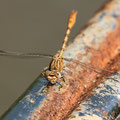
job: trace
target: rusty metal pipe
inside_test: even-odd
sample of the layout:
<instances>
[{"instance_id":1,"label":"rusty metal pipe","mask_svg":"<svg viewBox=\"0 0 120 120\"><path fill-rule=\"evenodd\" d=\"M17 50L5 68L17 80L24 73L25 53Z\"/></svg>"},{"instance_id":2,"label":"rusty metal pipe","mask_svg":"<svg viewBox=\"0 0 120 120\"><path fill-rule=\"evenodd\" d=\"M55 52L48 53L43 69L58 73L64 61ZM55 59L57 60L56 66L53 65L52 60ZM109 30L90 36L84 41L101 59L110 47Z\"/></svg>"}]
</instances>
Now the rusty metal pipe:
<instances>
[{"instance_id":1,"label":"rusty metal pipe","mask_svg":"<svg viewBox=\"0 0 120 120\"><path fill-rule=\"evenodd\" d=\"M34 120L59 120L67 118L67 117L76 107L80 103L91 94L91 91L99 85L102 81L102 77L96 73L87 69L83 69L82 66L81 66L77 64L73 64L73 62L65 62L66 70L64 71L66 80L68 85L63 86L59 92L58 87L60 85L57 85L49 86L48 90L47 87L48 81L44 78L40 77L37 79L35 84L30 87L26 93L16 102L18 103L13 105L13 106L9 112L5 113L2 117L3 120L15 119L19 120L23 119ZM118 64L114 64L120 53L120 1L118 0L112 0L105 4L103 8L98 12L96 14L88 23L88 25L78 34L73 43L69 45L65 51L64 56L66 58L70 58L78 60L90 65L104 69L107 69L119 71L120 65Z\"/></svg>"}]
</instances>

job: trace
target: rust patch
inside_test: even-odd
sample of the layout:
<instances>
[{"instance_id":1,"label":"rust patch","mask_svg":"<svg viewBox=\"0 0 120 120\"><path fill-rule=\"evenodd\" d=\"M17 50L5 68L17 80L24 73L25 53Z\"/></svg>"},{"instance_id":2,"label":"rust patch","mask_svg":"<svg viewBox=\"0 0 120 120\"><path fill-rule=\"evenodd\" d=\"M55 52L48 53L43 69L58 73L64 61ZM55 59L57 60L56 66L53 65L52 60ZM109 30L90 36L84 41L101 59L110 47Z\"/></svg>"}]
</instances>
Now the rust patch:
<instances>
[{"instance_id":1,"label":"rust patch","mask_svg":"<svg viewBox=\"0 0 120 120\"><path fill-rule=\"evenodd\" d=\"M100 111L105 118L109 117L108 116L107 112L103 110L100 110Z\"/></svg>"},{"instance_id":2,"label":"rust patch","mask_svg":"<svg viewBox=\"0 0 120 120\"><path fill-rule=\"evenodd\" d=\"M116 120L120 120L120 115L119 115Z\"/></svg>"},{"instance_id":3,"label":"rust patch","mask_svg":"<svg viewBox=\"0 0 120 120\"><path fill-rule=\"evenodd\" d=\"M118 103L118 107L120 107L120 100Z\"/></svg>"},{"instance_id":4,"label":"rust patch","mask_svg":"<svg viewBox=\"0 0 120 120\"><path fill-rule=\"evenodd\" d=\"M91 65L101 68L105 68L107 64L111 62L113 60L114 60L115 57L118 56L120 51L119 52L120 44L120 18L117 19L118 23L117 28L112 32L107 35L106 39L103 43L99 45L99 49L97 50L90 50L88 51L92 53L92 56L90 62Z\"/></svg>"}]
</instances>

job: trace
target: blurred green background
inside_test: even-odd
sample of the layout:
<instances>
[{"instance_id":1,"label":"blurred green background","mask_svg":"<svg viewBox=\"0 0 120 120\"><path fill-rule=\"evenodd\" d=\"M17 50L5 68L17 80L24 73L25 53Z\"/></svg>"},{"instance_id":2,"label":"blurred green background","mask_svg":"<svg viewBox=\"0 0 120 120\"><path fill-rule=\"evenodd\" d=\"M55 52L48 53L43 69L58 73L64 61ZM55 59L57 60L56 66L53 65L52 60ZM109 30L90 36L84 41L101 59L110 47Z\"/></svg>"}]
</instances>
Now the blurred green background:
<instances>
[{"instance_id":1,"label":"blurred green background","mask_svg":"<svg viewBox=\"0 0 120 120\"><path fill-rule=\"evenodd\" d=\"M106 0L58 0L5 0L1 0L0 3L0 49L12 51L27 52L38 52L51 54L55 55L61 47L66 29L67 21L69 15L72 10L77 10L78 12L77 20L76 24L73 29L70 36L69 42L72 42L73 38L78 34L80 30L94 14L96 10L98 10ZM50 60L49 58L31 59L20 59L0 56L0 115L4 113L9 107L28 87L36 78L41 72L41 70L49 64Z\"/></svg>"}]
</instances>

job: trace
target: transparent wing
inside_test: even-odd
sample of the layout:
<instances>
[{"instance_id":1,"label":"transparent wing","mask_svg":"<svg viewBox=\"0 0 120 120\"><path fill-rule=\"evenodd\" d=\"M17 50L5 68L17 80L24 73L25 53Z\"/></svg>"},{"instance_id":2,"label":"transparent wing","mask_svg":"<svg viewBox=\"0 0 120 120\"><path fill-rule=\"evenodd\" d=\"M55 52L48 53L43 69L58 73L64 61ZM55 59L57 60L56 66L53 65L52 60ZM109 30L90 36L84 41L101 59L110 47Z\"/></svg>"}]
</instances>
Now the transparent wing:
<instances>
[{"instance_id":1,"label":"transparent wing","mask_svg":"<svg viewBox=\"0 0 120 120\"><path fill-rule=\"evenodd\" d=\"M39 57L45 57L52 58L54 56L49 54L35 53L28 53L14 52L8 51L0 50L0 55L5 56L9 56L18 57L25 58L23 57L27 58L25 57L30 57L39 58L37 57L41 58Z\"/></svg>"},{"instance_id":2,"label":"transparent wing","mask_svg":"<svg viewBox=\"0 0 120 120\"><path fill-rule=\"evenodd\" d=\"M101 71L112 73L114 73L114 71L104 69L93 66L82 62L74 59L64 58L63 57L64 60L74 62L83 66L87 68L95 69Z\"/></svg>"},{"instance_id":3,"label":"transparent wing","mask_svg":"<svg viewBox=\"0 0 120 120\"><path fill-rule=\"evenodd\" d=\"M8 51L0 50L0 55L3 56L9 56L23 58L27 58L25 57L29 58L27 57L32 58L39 58L44 57L51 58L54 56L49 54L35 53L28 53L14 52ZM73 62L80 65L85 68L91 70L89 71L93 71L98 74L99 74L104 77L112 79L115 81L120 82L116 80L116 79L108 77L105 77L107 76L102 73L103 72L107 72L113 74L111 73L116 73L114 71L110 71L110 70L103 69L96 67L95 67L91 65L89 65L74 59L64 58L63 59L70 62ZM119 74L118 72L117 74Z\"/></svg>"},{"instance_id":4,"label":"transparent wing","mask_svg":"<svg viewBox=\"0 0 120 120\"><path fill-rule=\"evenodd\" d=\"M91 71L92 71L106 78L111 79L115 81L120 83L119 81L113 78L109 77L108 77L104 74L102 72L112 73L110 74L115 73L120 74L118 73L117 72L104 69L92 66L93 65L89 65L74 59L64 58L63 59L67 61L73 62L80 65L85 68L90 70Z\"/></svg>"}]
</instances>

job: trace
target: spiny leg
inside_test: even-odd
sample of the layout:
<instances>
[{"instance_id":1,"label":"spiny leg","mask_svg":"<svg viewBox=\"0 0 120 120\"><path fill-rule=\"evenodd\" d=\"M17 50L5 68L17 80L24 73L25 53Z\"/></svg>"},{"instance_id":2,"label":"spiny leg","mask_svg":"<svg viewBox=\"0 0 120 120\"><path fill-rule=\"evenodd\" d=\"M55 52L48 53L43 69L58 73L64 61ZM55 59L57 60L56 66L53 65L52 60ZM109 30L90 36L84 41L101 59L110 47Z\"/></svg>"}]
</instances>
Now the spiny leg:
<instances>
[{"instance_id":1,"label":"spiny leg","mask_svg":"<svg viewBox=\"0 0 120 120\"><path fill-rule=\"evenodd\" d=\"M61 79L60 77L61 84L60 82L59 91L63 86L68 85L66 82L65 75L64 77L63 75Z\"/></svg>"},{"instance_id":2,"label":"spiny leg","mask_svg":"<svg viewBox=\"0 0 120 120\"><path fill-rule=\"evenodd\" d=\"M50 68L48 66L44 68L41 73L42 76L45 77L46 71L47 70Z\"/></svg>"}]
</instances>

